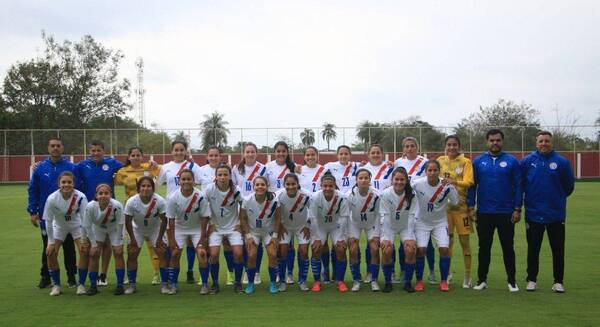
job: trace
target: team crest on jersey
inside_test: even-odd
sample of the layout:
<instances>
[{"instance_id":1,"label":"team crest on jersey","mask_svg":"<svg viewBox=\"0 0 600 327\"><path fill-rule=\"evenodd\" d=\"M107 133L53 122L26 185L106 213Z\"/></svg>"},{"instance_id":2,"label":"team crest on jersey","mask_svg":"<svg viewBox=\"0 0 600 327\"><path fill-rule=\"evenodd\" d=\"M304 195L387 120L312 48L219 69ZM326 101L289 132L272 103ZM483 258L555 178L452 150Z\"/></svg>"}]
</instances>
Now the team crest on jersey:
<instances>
[{"instance_id":1,"label":"team crest on jersey","mask_svg":"<svg viewBox=\"0 0 600 327\"><path fill-rule=\"evenodd\" d=\"M461 174L463 172L463 168L462 167L458 167L455 169L455 173L457 174Z\"/></svg>"},{"instance_id":2,"label":"team crest on jersey","mask_svg":"<svg viewBox=\"0 0 600 327\"><path fill-rule=\"evenodd\" d=\"M555 170L559 167L558 166L557 163L553 162L552 161L549 165L550 169Z\"/></svg>"},{"instance_id":3,"label":"team crest on jersey","mask_svg":"<svg viewBox=\"0 0 600 327\"><path fill-rule=\"evenodd\" d=\"M503 161L501 161L499 165L501 165L499 166L503 168L507 167L508 163L507 165L507 162Z\"/></svg>"},{"instance_id":4,"label":"team crest on jersey","mask_svg":"<svg viewBox=\"0 0 600 327\"><path fill-rule=\"evenodd\" d=\"M102 170L107 171L109 170L109 166L107 164L103 164L102 166Z\"/></svg>"}]
</instances>

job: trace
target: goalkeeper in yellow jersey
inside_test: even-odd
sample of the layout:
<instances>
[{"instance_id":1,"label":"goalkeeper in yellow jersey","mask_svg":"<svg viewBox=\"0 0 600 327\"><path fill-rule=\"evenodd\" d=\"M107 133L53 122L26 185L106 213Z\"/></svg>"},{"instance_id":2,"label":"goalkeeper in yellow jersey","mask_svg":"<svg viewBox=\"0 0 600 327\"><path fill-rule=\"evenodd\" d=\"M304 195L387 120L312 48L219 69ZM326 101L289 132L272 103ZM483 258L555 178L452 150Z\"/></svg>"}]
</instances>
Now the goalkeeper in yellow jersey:
<instances>
[{"instance_id":1,"label":"goalkeeper in yellow jersey","mask_svg":"<svg viewBox=\"0 0 600 327\"><path fill-rule=\"evenodd\" d=\"M468 188L474 184L473 169L471 161L459 152L461 144L459 137L455 135L450 135L445 138L445 155L438 158L437 159L441 166L440 176L447 180L456 187L459 195L459 204L455 206L450 205L447 212L450 241L450 253L453 253L454 234L457 233L461 244L464 263L464 273L463 288L471 288L471 249L469 240L470 236L474 229L469 217L466 202Z\"/></svg>"},{"instance_id":2,"label":"goalkeeper in yellow jersey","mask_svg":"<svg viewBox=\"0 0 600 327\"><path fill-rule=\"evenodd\" d=\"M157 177L160 171L160 166L153 162L142 162L143 153L140 147L131 147L128 151L128 158L124 167L123 167L117 171L114 181L115 185L124 185L125 189L125 200L121 203L126 203L129 198L137 194L136 184L138 179L143 176L147 176L153 178L153 179ZM160 284L159 269L159 261L158 257L154 251L151 242L146 242L147 247L150 255L154 273L152 284L156 285Z\"/></svg>"}]
</instances>

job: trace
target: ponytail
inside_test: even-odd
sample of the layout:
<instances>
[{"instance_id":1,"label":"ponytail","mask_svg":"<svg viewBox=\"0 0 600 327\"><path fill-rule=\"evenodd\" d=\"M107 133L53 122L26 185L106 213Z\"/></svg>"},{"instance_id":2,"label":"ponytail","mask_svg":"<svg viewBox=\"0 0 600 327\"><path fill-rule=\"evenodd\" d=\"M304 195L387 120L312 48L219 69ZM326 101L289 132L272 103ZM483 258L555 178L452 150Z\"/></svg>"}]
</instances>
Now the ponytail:
<instances>
[{"instance_id":1,"label":"ponytail","mask_svg":"<svg viewBox=\"0 0 600 327\"><path fill-rule=\"evenodd\" d=\"M278 146L283 146L286 150L287 151L287 155L285 159L285 164L290 171L290 172L294 172L295 170L295 163L293 162L289 153L289 148L286 142L282 141L277 141L279 142L276 142L273 148L273 151L277 151L276 150Z\"/></svg>"},{"instance_id":2,"label":"ponytail","mask_svg":"<svg viewBox=\"0 0 600 327\"><path fill-rule=\"evenodd\" d=\"M245 168L246 162L243 152L242 154L242 159L238 165L237 169L239 173L243 176L245 173ZM255 151L258 152L257 146L253 143L252 142L248 142L244 144L243 148L244 152L245 150L248 146L250 146L254 147Z\"/></svg>"}]
</instances>

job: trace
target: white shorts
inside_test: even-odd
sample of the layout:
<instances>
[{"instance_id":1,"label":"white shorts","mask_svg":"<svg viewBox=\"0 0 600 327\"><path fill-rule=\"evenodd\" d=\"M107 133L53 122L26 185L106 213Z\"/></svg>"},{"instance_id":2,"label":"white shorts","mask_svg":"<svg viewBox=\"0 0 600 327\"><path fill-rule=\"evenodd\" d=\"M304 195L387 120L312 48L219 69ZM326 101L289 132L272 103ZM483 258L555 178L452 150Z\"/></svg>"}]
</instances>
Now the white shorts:
<instances>
[{"instance_id":1,"label":"white shorts","mask_svg":"<svg viewBox=\"0 0 600 327\"><path fill-rule=\"evenodd\" d=\"M339 222L335 225L327 229L312 223L311 228L310 242L312 245L315 241L326 242L329 235L331 237L334 245L341 241L345 241L347 237L347 227L346 221L342 221L344 222Z\"/></svg>"},{"instance_id":2,"label":"white shorts","mask_svg":"<svg viewBox=\"0 0 600 327\"><path fill-rule=\"evenodd\" d=\"M302 245L309 244L310 240L307 238L303 232L304 228L300 228L297 230L287 230L282 236L281 241L280 239L280 244L290 244L295 235L299 245Z\"/></svg>"},{"instance_id":3,"label":"white shorts","mask_svg":"<svg viewBox=\"0 0 600 327\"><path fill-rule=\"evenodd\" d=\"M92 225L92 229L96 242L105 242L108 235L111 246L123 246L123 234L121 226L116 226L109 229L105 228L96 225Z\"/></svg>"},{"instance_id":4,"label":"white shorts","mask_svg":"<svg viewBox=\"0 0 600 327\"><path fill-rule=\"evenodd\" d=\"M176 244L179 249L182 249L187 246L187 243L188 239L192 241L192 245L193 244L195 248L199 243L201 238L201 234L200 232L196 233L184 233L178 232L176 228L175 231L175 238Z\"/></svg>"},{"instance_id":5,"label":"white shorts","mask_svg":"<svg viewBox=\"0 0 600 327\"><path fill-rule=\"evenodd\" d=\"M218 246L222 245L223 236L227 238L231 246L243 245L243 241L241 233L233 230L229 231L222 231L216 230L210 234L209 239L209 247Z\"/></svg>"},{"instance_id":6,"label":"white shorts","mask_svg":"<svg viewBox=\"0 0 600 327\"><path fill-rule=\"evenodd\" d=\"M158 227L154 230L146 231L134 227L133 230L135 238L137 245L141 248L145 240L149 242L153 246L151 247L155 247L157 246L157 242L160 229L160 226L156 226ZM129 240L130 244L131 240Z\"/></svg>"},{"instance_id":7,"label":"white shorts","mask_svg":"<svg viewBox=\"0 0 600 327\"><path fill-rule=\"evenodd\" d=\"M360 240L361 231L364 231L367 236L367 240L371 241L372 239L380 237L381 233L381 224L378 222L373 225L366 228L361 227L357 226L354 222L350 221L348 225L348 239L352 238L358 240Z\"/></svg>"},{"instance_id":8,"label":"white shorts","mask_svg":"<svg viewBox=\"0 0 600 327\"><path fill-rule=\"evenodd\" d=\"M408 240L416 240L415 233L414 221L409 221L408 227L404 228L399 228L398 230L394 229L388 221L384 221L382 224L381 239L383 241L389 241L394 243L396 234L399 234L401 243Z\"/></svg>"},{"instance_id":9,"label":"white shorts","mask_svg":"<svg viewBox=\"0 0 600 327\"><path fill-rule=\"evenodd\" d=\"M64 241L67 235L70 233L74 241L75 240L82 238L83 234L83 232L81 226L77 225L78 226L65 226L65 227L54 224L53 227L53 232L54 240L57 240ZM49 240L48 244L55 244Z\"/></svg>"},{"instance_id":10,"label":"white shorts","mask_svg":"<svg viewBox=\"0 0 600 327\"><path fill-rule=\"evenodd\" d=\"M250 232L251 236L252 239L257 246L262 242L263 245L266 246L270 243L272 239L271 232L267 233L261 234ZM245 239L248 240L246 235Z\"/></svg>"},{"instance_id":11,"label":"white shorts","mask_svg":"<svg viewBox=\"0 0 600 327\"><path fill-rule=\"evenodd\" d=\"M449 241L448 226L447 221L434 226L426 224L420 223L417 221L415 224L415 234L417 243L417 247L422 248L427 248L430 238L436 241L437 247L449 247Z\"/></svg>"}]
</instances>

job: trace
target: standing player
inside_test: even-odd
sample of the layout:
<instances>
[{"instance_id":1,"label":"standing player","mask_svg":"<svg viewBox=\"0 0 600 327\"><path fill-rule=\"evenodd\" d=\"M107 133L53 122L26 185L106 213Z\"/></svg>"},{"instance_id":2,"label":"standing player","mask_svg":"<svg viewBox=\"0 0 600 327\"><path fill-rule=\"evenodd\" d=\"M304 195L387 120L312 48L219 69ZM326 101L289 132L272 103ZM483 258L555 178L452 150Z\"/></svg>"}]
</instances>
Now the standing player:
<instances>
[{"instance_id":1,"label":"standing player","mask_svg":"<svg viewBox=\"0 0 600 327\"><path fill-rule=\"evenodd\" d=\"M209 184L214 183L215 177L215 171L221 160L221 153L219 147L215 146L210 146L207 151L207 164L200 167L200 183L199 185L201 190L205 190Z\"/></svg>"},{"instance_id":2,"label":"standing player","mask_svg":"<svg viewBox=\"0 0 600 327\"><path fill-rule=\"evenodd\" d=\"M328 171L335 177L338 188L342 194L346 194L356 183L356 174L358 167L358 163L350 161L351 155L350 147L341 144L337 149L337 157L338 161L325 164L325 171Z\"/></svg>"},{"instance_id":3,"label":"standing player","mask_svg":"<svg viewBox=\"0 0 600 327\"><path fill-rule=\"evenodd\" d=\"M380 209L382 213L382 236L383 268L385 279L385 284L383 292L390 292L392 289L392 267L394 264L392 260L393 246L396 234L400 237L401 245L404 249L405 257L405 262L404 289L410 293L416 291L412 285L412 277L415 267L415 261L416 247L414 231L415 216L417 205L415 197L410 183L408 174L404 168L399 167L394 169L392 176L392 187L387 188L381 195L381 200Z\"/></svg>"},{"instance_id":4,"label":"standing player","mask_svg":"<svg viewBox=\"0 0 600 327\"><path fill-rule=\"evenodd\" d=\"M311 263L313 274L315 281L311 289L313 293L321 291L321 247L330 235L336 250L336 261L335 272L338 292L347 292L347 287L344 281L344 277L347 263L346 256L346 239L348 219L350 214L347 202L344 197L336 188L336 182L334 177L330 173L326 173L321 180L321 189L314 194L311 199L311 204L309 212L309 218L311 222L311 240L312 256Z\"/></svg>"},{"instance_id":5,"label":"standing player","mask_svg":"<svg viewBox=\"0 0 600 327\"><path fill-rule=\"evenodd\" d=\"M361 168L357 171L356 177L357 183L345 196L348 202L350 213L350 218L348 222L348 240L351 263L351 270L353 277L353 282L352 291L356 292L360 290L360 272L359 255L358 250L361 233L363 230L367 238L368 249L366 251L371 251L371 261L367 262L368 270L372 276L371 287L371 291L379 291L380 287L377 281L379 272L379 245L381 231L380 210L380 201L379 192L370 187L371 181L371 174L369 170Z\"/></svg>"},{"instance_id":6,"label":"standing player","mask_svg":"<svg viewBox=\"0 0 600 327\"><path fill-rule=\"evenodd\" d=\"M168 263L166 254L167 246L163 240L167 225L166 212L166 202L161 196L155 193L155 184L152 178L148 176L143 176L137 180L137 189L138 193L129 199L126 204L124 209L125 219L125 227L129 237L127 265L127 272L130 285L126 293L129 294L135 293L139 251L145 241L150 242L159 258L160 273L162 286L161 291L162 294L169 294L170 290L167 285L168 281Z\"/></svg>"},{"instance_id":7,"label":"standing player","mask_svg":"<svg viewBox=\"0 0 600 327\"><path fill-rule=\"evenodd\" d=\"M48 144L48 149L49 157L34 168L28 187L28 205L27 210L31 218L31 222L34 227L39 226L43 242L42 259L42 266L40 270L40 281L38 286L41 290L51 285L46 253L48 239L46 229L46 222L43 215L46 201L49 195L58 189L58 176L64 171L75 171L75 165L65 158L61 157L64 151L64 146L61 139L54 137L49 139ZM64 240L63 247L64 263L68 278L68 283L69 287L75 287L77 283L75 279L75 275L77 271L76 262L75 248L72 236L69 233Z\"/></svg>"},{"instance_id":8,"label":"standing player","mask_svg":"<svg viewBox=\"0 0 600 327\"><path fill-rule=\"evenodd\" d=\"M251 194L243 200L240 212L240 221L242 230L245 236L245 240L248 254L248 278L249 282L245 290L245 294L252 294L255 290L254 277L256 273L257 259L257 245L263 243L267 248L270 282L269 292L274 294L279 292L276 280L277 278L277 249L279 241L279 235L278 231L281 230L281 213L277 199L274 193L268 191L267 178L260 176L254 179L253 186L255 192Z\"/></svg>"},{"instance_id":9,"label":"standing player","mask_svg":"<svg viewBox=\"0 0 600 327\"><path fill-rule=\"evenodd\" d=\"M86 207L83 222L83 227L91 246L89 254L89 271L90 287L86 294L94 296L97 292L97 286L99 259L99 249L103 248L103 244L108 237L110 241L115 262L115 271L117 278L117 285L114 292L115 295L122 295L124 292L123 284L125 273L125 264L123 254L123 228L124 224L123 207L118 201L112 198L112 192L110 186L106 184L99 184L96 188L96 200L89 202ZM80 285L83 294L85 287Z\"/></svg>"},{"instance_id":10,"label":"standing player","mask_svg":"<svg viewBox=\"0 0 600 327\"><path fill-rule=\"evenodd\" d=\"M287 288L287 283L282 281L285 279L287 262L286 258L289 252L289 248L293 246L293 239L296 238L298 243L298 285L301 291L307 291L310 289L305 285L309 267L308 252L308 246L310 238L308 215L311 194L310 193L300 189L299 180L296 174L290 173L285 176L284 181L285 190L280 190L277 194L277 199L280 204L282 229L281 230L281 238L279 246L279 275L280 283L279 290L284 292Z\"/></svg>"},{"instance_id":11,"label":"standing player","mask_svg":"<svg viewBox=\"0 0 600 327\"><path fill-rule=\"evenodd\" d=\"M241 279L243 264L242 248L243 244L239 222L239 207L241 200L241 192L237 186L235 186L231 178L231 168L222 162L216 169L216 180L206 188L205 193L209 201L211 210L211 224L209 228L209 243L210 251L209 255L210 271L213 282L211 292L214 294L219 292L218 275L219 277L219 254L223 239L226 238L231 246L234 258L234 271L235 277L234 290L237 294L242 292Z\"/></svg>"},{"instance_id":12,"label":"standing player","mask_svg":"<svg viewBox=\"0 0 600 327\"><path fill-rule=\"evenodd\" d=\"M442 156L437 159L441 166L440 175L444 177L444 182L450 184L454 185L459 195L459 204L448 206L448 217L450 244L450 255L452 255L454 236L454 232L457 232L462 250L464 265L464 276L462 288L470 288L472 283L471 278L471 259L470 234L473 233L473 228L466 203L466 199L468 190L474 183L473 176L473 168L470 160L460 153L460 139L455 135L450 135L445 138L445 151L446 155Z\"/></svg>"},{"instance_id":13,"label":"standing player","mask_svg":"<svg viewBox=\"0 0 600 327\"><path fill-rule=\"evenodd\" d=\"M208 244L207 239L207 228L210 211L208 201L203 193L194 187L194 183L195 177L193 171L185 168L180 174L180 189L172 194L167 201L167 216L169 223L168 235L171 254L169 269L170 274L169 278L171 285L170 294L176 294L178 290L177 284L178 280L181 251L183 247L191 242L195 248L199 264L199 270L202 281L202 285L200 294L204 295L209 293L208 288L208 272L207 250Z\"/></svg>"},{"instance_id":14,"label":"standing player","mask_svg":"<svg viewBox=\"0 0 600 327\"><path fill-rule=\"evenodd\" d=\"M320 179L326 168L318 163L318 150L312 146L308 146L304 151L304 155L305 165L301 166L301 171L299 175L300 188L308 191L314 193L319 190L320 184Z\"/></svg>"},{"instance_id":15,"label":"standing player","mask_svg":"<svg viewBox=\"0 0 600 327\"><path fill-rule=\"evenodd\" d=\"M447 279L450 267L450 260L448 226L447 211L448 204L453 205L457 205L459 201L457 191L453 185L439 178L440 165L436 160L432 160L427 163L426 170L426 178L421 179L414 183L413 187L419 208L417 217L415 223L415 233L417 244L417 258L416 262L417 280L415 290L420 292L424 290L424 284L422 279L424 266L424 257L426 253L426 248L430 238L434 238L439 249L440 257L439 262L441 278L439 287L441 291L447 292L449 289Z\"/></svg>"},{"instance_id":16,"label":"standing player","mask_svg":"<svg viewBox=\"0 0 600 327\"><path fill-rule=\"evenodd\" d=\"M80 240L82 236L81 224L84 210L87 205L87 201L85 195L81 192L75 189L75 176L69 171L63 171L59 176L58 181L59 189L49 195L44 206L44 212L43 216L46 221L46 228L48 240L46 251L49 273L54 284L50 293L51 296L57 296L61 294L60 272L57 259L58 253L67 235L71 234L74 241L78 249L80 257L79 273L80 285L84 285L87 265L88 248L81 245Z\"/></svg>"}]
</instances>

